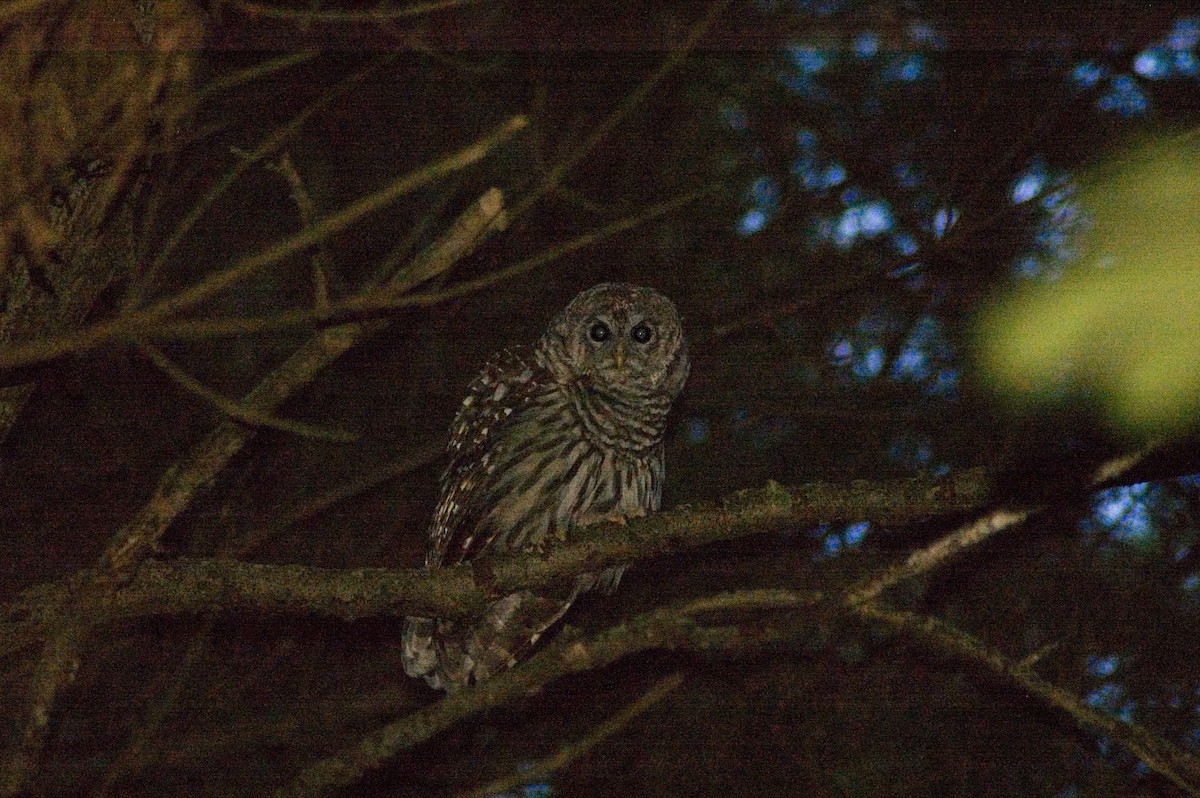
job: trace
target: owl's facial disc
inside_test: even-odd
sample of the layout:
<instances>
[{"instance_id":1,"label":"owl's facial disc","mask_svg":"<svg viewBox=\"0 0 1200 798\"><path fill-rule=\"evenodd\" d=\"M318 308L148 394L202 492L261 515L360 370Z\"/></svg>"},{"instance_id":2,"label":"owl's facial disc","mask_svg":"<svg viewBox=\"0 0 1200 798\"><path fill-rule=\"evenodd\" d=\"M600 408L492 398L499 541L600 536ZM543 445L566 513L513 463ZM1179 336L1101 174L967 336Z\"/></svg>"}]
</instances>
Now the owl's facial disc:
<instances>
[{"instance_id":1,"label":"owl's facial disc","mask_svg":"<svg viewBox=\"0 0 1200 798\"><path fill-rule=\"evenodd\" d=\"M598 386L644 394L665 392L672 397L681 389L687 375L686 344L681 335L679 315L669 300L651 289L607 282L580 293L554 321L543 340L546 361L564 383L586 376Z\"/></svg>"},{"instance_id":2,"label":"owl's facial disc","mask_svg":"<svg viewBox=\"0 0 1200 798\"><path fill-rule=\"evenodd\" d=\"M587 371L604 382L617 383L647 383L645 387L652 388L650 362L658 349L656 330L658 323L644 314L618 307L609 313L599 314L586 320L583 325L584 333L581 337L584 347Z\"/></svg>"}]
</instances>

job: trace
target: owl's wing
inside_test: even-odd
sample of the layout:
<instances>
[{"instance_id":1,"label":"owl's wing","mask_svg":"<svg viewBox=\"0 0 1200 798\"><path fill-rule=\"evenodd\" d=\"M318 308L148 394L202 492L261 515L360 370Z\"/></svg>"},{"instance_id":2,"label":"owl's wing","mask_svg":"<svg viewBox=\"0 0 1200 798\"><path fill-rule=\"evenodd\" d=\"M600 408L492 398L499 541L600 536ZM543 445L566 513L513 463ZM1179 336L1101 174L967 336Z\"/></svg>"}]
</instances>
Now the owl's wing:
<instances>
[{"instance_id":1,"label":"owl's wing","mask_svg":"<svg viewBox=\"0 0 1200 798\"><path fill-rule=\"evenodd\" d=\"M492 357L472 383L452 426L448 450L450 460L442 477L441 498L435 511L431 531L431 546L427 559L427 565L454 564L473 557L487 546L491 539L478 539L476 525L485 508L485 487L491 474L494 443L499 433L515 414L553 384L551 374L536 364L531 349L503 349Z\"/></svg>"}]
</instances>

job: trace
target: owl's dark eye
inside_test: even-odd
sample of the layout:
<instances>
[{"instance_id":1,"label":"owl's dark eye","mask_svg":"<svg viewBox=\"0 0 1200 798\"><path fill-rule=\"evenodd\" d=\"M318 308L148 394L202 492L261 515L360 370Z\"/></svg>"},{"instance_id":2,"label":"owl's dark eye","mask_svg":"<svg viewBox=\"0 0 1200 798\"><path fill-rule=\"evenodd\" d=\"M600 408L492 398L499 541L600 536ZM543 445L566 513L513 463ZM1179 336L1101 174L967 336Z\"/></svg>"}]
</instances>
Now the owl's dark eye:
<instances>
[{"instance_id":1,"label":"owl's dark eye","mask_svg":"<svg viewBox=\"0 0 1200 798\"><path fill-rule=\"evenodd\" d=\"M611 334L610 328L602 322L597 321L592 326L589 331L589 335L592 340L596 342L602 342L610 338Z\"/></svg>"},{"instance_id":2,"label":"owl's dark eye","mask_svg":"<svg viewBox=\"0 0 1200 798\"><path fill-rule=\"evenodd\" d=\"M640 323L631 330L630 335L633 340L640 344L647 344L653 337L653 331L646 323Z\"/></svg>"}]
</instances>

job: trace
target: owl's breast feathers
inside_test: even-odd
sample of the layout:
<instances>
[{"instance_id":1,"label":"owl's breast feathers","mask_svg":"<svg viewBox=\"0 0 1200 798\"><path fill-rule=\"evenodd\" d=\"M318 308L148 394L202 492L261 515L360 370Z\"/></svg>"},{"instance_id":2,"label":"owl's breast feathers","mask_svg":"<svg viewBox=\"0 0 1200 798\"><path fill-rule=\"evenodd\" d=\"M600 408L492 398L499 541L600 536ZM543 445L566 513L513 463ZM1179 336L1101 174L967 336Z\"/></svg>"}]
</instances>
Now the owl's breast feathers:
<instances>
[{"instance_id":1,"label":"owl's breast feathers","mask_svg":"<svg viewBox=\"0 0 1200 798\"><path fill-rule=\"evenodd\" d=\"M615 512L627 514L657 509L662 483L661 441L670 399L647 400L643 397L625 397L593 385L586 376L564 384L526 347L498 351L473 381L452 426L441 499L434 513L428 565L433 566L469 560L494 544L512 551L539 544L552 528Z\"/></svg>"}]
</instances>

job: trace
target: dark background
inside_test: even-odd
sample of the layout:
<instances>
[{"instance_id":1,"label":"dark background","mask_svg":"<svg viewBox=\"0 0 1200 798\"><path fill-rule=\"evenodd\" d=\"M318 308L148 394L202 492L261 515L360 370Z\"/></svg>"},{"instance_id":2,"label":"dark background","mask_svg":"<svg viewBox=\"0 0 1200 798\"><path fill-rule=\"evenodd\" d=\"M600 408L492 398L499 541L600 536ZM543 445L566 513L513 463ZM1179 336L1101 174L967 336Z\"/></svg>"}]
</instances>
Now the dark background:
<instances>
[{"instance_id":1,"label":"dark background","mask_svg":"<svg viewBox=\"0 0 1200 798\"><path fill-rule=\"evenodd\" d=\"M666 506L715 499L744 486L896 477L982 466L1022 490L1050 496L1104 457L1136 446L1081 389L1058 404L1019 414L1000 401L975 366L972 331L981 309L1019 284L1052 283L1083 264L1070 250L1075 178L1146 135L1184 132L1200 118L1200 15L1191 4L1075 3L768 2L731 2L696 46L560 180L479 251L439 279L447 286L494 271L686 192L711 187L696 201L500 284L451 302L389 314L392 326L328 370L280 414L362 433L352 445L263 431L169 531L160 556L210 556L270 529L248 560L343 567L419 565L441 462L434 456L467 384L487 355L505 345L531 342L573 294L601 280L649 284L674 299L684 318L694 369L668 431ZM816 629L797 646L750 656L647 655L553 684L546 692L467 721L402 756L346 794L441 795L479 785L576 740L672 669L687 673L680 690L525 795L760 794L830 795L1169 796L1182 794L1116 746L975 668L879 631L850 627ZM543 178L649 79L711 7L698 2L608 3L483 2L384 22L272 19L235 4L204 9L207 49L196 54L196 89L287 52L319 50L303 63L207 95L146 171L155 208L138 230L142 257L151 258L181 217L238 157L330 88L393 53L283 144L322 216L524 113L531 127L473 167L406 196L327 241L333 297L349 293L397 247L418 251L488 187L501 187L511 210L542 189ZM57 707L41 778L45 794L244 794L271 790L309 762L438 697L400 671L398 618L345 623L242 615L131 623L97 643ZM1194 753L1200 743L1200 555L1196 550L1197 481L1179 477L1070 500L905 592L907 605L948 619L1017 658L1053 644L1039 672L1096 707L1142 724ZM111 345L48 367L0 459L0 568L5 596L90 565L170 466L220 418L128 346ZM634 566L614 598L581 600L567 622L594 631L676 598L736 587L834 584L930 541L946 528L886 529L865 523L790 530ZM160 298L299 229L297 211L280 176L256 166L219 199L171 256L151 292ZM218 393L239 397L312 332L306 329L161 345L180 365ZM215 315L271 313L309 301L309 255L298 255L225 293L202 309ZM417 466L291 524L312 498L417 452ZM17 704L25 666L13 659L0 687ZM120 306L121 285L93 317Z\"/></svg>"}]
</instances>

